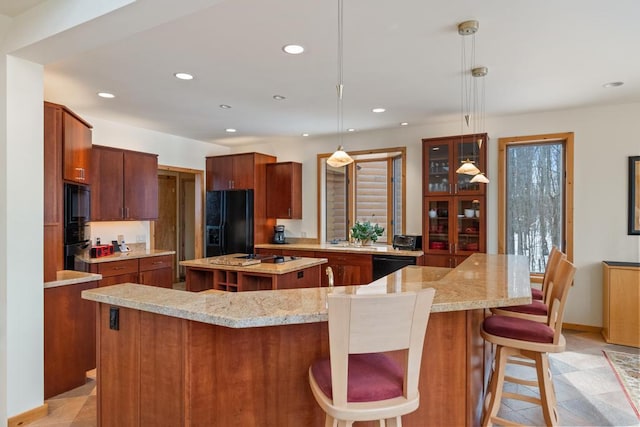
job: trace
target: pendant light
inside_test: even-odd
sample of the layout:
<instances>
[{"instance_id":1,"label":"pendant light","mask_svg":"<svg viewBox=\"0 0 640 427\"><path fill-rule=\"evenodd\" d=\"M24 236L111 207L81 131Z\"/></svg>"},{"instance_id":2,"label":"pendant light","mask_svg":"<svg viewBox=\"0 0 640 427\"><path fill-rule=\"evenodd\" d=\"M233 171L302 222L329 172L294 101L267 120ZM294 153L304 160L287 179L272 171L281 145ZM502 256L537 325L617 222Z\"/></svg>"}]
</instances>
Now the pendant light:
<instances>
[{"instance_id":1,"label":"pendant light","mask_svg":"<svg viewBox=\"0 0 640 427\"><path fill-rule=\"evenodd\" d=\"M338 82L336 87L337 91L337 130L340 143L337 149L327 160L327 165L334 167L340 167L345 166L353 162L353 160L344 150L342 145L343 123L343 37L343 0L338 0L338 65L337 78Z\"/></svg>"},{"instance_id":2,"label":"pendant light","mask_svg":"<svg viewBox=\"0 0 640 427\"><path fill-rule=\"evenodd\" d=\"M474 138L478 135L477 128L478 122L482 120L482 126L484 126L484 79L482 90L482 100L479 99L476 78L486 76L488 69L487 67L474 67L469 74L469 67L475 65L475 33L479 30L479 25L478 21L472 20L462 22L458 26L458 33L462 36L461 51L461 138L460 146L462 149L464 136L463 126L466 124L467 128L471 127L474 140L474 144L477 144L479 149L482 143L482 138ZM460 174L473 175L471 182L487 183L489 181L471 159L467 158L462 163L456 171L456 173ZM469 60L467 56L465 38L468 34L472 36L471 41L471 50ZM473 145L474 151L475 154L475 145Z\"/></svg>"}]
</instances>

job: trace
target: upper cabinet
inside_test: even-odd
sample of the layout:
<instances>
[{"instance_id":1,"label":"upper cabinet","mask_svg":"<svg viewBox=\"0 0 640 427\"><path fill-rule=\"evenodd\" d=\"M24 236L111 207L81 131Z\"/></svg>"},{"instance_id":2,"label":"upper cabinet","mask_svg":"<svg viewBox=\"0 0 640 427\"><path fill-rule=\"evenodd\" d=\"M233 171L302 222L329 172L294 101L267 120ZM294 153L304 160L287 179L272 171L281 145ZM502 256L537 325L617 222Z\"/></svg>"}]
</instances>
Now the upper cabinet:
<instances>
[{"instance_id":1,"label":"upper cabinet","mask_svg":"<svg viewBox=\"0 0 640 427\"><path fill-rule=\"evenodd\" d=\"M302 219L302 164L295 162L282 162L267 165L267 187L266 191L267 203L267 217L273 218L292 219Z\"/></svg>"},{"instance_id":2,"label":"upper cabinet","mask_svg":"<svg viewBox=\"0 0 640 427\"><path fill-rule=\"evenodd\" d=\"M265 156L255 153L207 157L206 168L207 191L235 189L253 189L255 186L254 182L255 174L255 166L256 156ZM276 158L273 158L274 163Z\"/></svg>"},{"instance_id":3,"label":"upper cabinet","mask_svg":"<svg viewBox=\"0 0 640 427\"><path fill-rule=\"evenodd\" d=\"M143 220L155 220L158 216L157 155L94 145L92 153L92 182L91 215L92 221Z\"/></svg>"},{"instance_id":4,"label":"upper cabinet","mask_svg":"<svg viewBox=\"0 0 640 427\"><path fill-rule=\"evenodd\" d=\"M463 161L468 160L472 161L481 171L486 172L486 153L487 133L482 134L423 139L423 191L425 196L458 195L485 195L486 184L469 182L474 176L463 174L457 174L456 171Z\"/></svg>"},{"instance_id":5,"label":"upper cabinet","mask_svg":"<svg viewBox=\"0 0 640 427\"><path fill-rule=\"evenodd\" d=\"M92 136L91 126L83 120L65 108L62 108L62 115L63 156L63 177L65 180L72 181L83 184L90 184L90 179Z\"/></svg>"}]
</instances>

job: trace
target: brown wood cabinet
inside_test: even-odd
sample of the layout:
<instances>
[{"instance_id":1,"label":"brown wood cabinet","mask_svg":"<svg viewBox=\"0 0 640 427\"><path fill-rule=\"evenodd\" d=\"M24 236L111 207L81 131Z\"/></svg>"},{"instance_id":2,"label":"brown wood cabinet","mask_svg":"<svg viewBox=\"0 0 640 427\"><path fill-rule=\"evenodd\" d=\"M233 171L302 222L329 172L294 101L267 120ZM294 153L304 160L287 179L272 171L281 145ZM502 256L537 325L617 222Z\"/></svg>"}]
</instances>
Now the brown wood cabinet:
<instances>
[{"instance_id":1,"label":"brown wood cabinet","mask_svg":"<svg viewBox=\"0 0 640 427\"><path fill-rule=\"evenodd\" d=\"M167 288L172 288L173 284L173 255L166 255L164 256L160 256L148 258L143 258L139 259L139 283L142 284Z\"/></svg>"},{"instance_id":2,"label":"brown wood cabinet","mask_svg":"<svg viewBox=\"0 0 640 427\"><path fill-rule=\"evenodd\" d=\"M338 253L326 251L327 252L315 252L315 258L326 258L329 262L323 266L326 271L326 267L332 267L334 277L334 285L356 285L367 284L373 281L372 268L373 270L372 259L372 255L366 254L358 254ZM328 286L328 275L322 274L322 286Z\"/></svg>"},{"instance_id":3,"label":"brown wood cabinet","mask_svg":"<svg viewBox=\"0 0 640 427\"><path fill-rule=\"evenodd\" d=\"M44 214L43 218L44 226L44 240L43 244L44 254L44 282L56 281L56 272L63 269L64 263L63 247L64 243L63 208L63 173L62 150L62 106L46 102L44 102L44 143L43 147L44 163L44 189L43 200Z\"/></svg>"},{"instance_id":4,"label":"brown wood cabinet","mask_svg":"<svg viewBox=\"0 0 640 427\"><path fill-rule=\"evenodd\" d=\"M99 287L109 286L124 283L136 283L153 286L168 288L172 288L174 275L173 270L173 255L160 255L134 259L87 264L86 268L89 272L101 274L104 277L98 283Z\"/></svg>"},{"instance_id":5,"label":"brown wood cabinet","mask_svg":"<svg viewBox=\"0 0 640 427\"><path fill-rule=\"evenodd\" d=\"M92 153L93 164L92 171L92 188L91 213L93 221L142 220L152 220L158 218L157 155L94 145Z\"/></svg>"},{"instance_id":6,"label":"brown wood cabinet","mask_svg":"<svg viewBox=\"0 0 640 427\"><path fill-rule=\"evenodd\" d=\"M302 164L295 162L282 162L278 163L268 164L266 168L267 174L267 187L266 191L267 203L267 216L272 218L295 219L302 219Z\"/></svg>"},{"instance_id":7,"label":"brown wood cabinet","mask_svg":"<svg viewBox=\"0 0 640 427\"><path fill-rule=\"evenodd\" d=\"M96 310L95 303L81 298L81 294L83 290L95 288L98 284L94 281L83 283L44 289L44 400L85 384L86 380L86 371L96 368L96 353L95 328Z\"/></svg>"},{"instance_id":8,"label":"brown wood cabinet","mask_svg":"<svg viewBox=\"0 0 640 427\"><path fill-rule=\"evenodd\" d=\"M628 263L605 261L603 265L603 328L602 333L604 338L608 343L612 343L636 347L640 347L640 263Z\"/></svg>"},{"instance_id":9,"label":"brown wood cabinet","mask_svg":"<svg viewBox=\"0 0 640 427\"><path fill-rule=\"evenodd\" d=\"M486 251L486 205L485 200L486 184L470 182L473 176L455 173L464 160L471 160L482 171L486 173L486 147L488 138L485 134L423 139L423 237L424 265L453 268L473 253Z\"/></svg>"},{"instance_id":10,"label":"brown wood cabinet","mask_svg":"<svg viewBox=\"0 0 640 427\"><path fill-rule=\"evenodd\" d=\"M86 184L90 184L92 137L91 130L92 126L63 106L62 113L63 139L63 157L64 171L63 175L65 180Z\"/></svg>"},{"instance_id":11,"label":"brown wood cabinet","mask_svg":"<svg viewBox=\"0 0 640 427\"><path fill-rule=\"evenodd\" d=\"M212 191L234 189L252 189L254 193L254 244L266 243L272 240L275 218L267 217L266 178L266 164L276 163L276 157L259 153L243 153L232 155L206 157L206 191Z\"/></svg>"}]
</instances>

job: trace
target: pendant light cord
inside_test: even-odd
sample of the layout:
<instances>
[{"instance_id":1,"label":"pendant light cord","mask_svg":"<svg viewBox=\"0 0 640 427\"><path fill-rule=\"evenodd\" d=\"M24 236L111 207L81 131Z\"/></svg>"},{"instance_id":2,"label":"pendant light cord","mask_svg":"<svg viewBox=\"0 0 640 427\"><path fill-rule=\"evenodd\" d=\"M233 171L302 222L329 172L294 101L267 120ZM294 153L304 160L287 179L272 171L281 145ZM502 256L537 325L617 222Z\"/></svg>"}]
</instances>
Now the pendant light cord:
<instances>
[{"instance_id":1,"label":"pendant light cord","mask_svg":"<svg viewBox=\"0 0 640 427\"><path fill-rule=\"evenodd\" d=\"M337 121L337 130L339 137L339 145L342 146L343 136L343 88L344 90L343 81L343 0L338 0L338 45L337 52L338 56L337 67L337 80L338 82L336 87L337 91L337 112L338 116Z\"/></svg>"}]
</instances>

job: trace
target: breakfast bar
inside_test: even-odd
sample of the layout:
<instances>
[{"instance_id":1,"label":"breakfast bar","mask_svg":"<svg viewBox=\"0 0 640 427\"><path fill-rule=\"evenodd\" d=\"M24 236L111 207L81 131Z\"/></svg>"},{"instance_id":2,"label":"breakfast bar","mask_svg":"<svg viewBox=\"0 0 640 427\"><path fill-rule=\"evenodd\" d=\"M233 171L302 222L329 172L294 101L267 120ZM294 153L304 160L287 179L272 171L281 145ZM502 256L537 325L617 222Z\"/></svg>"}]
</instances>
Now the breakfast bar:
<instances>
[{"instance_id":1,"label":"breakfast bar","mask_svg":"<svg viewBox=\"0 0 640 427\"><path fill-rule=\"evenodd\" d=\"M260 426L324 426L324 414L314 401L308 383L307 370L313 360L329 355L326 301L328 292L390 294L434 287L436 294L428 327L420 376L421 404L417 411L402 418L405 426L478 425L491 357L491 348L479 337L479 326L489 308L528 303L531 298L527 257L522 256L474 254L455 269L409 266L367 285L329 288L323 287L231 293L213 290L198 293L127 284L83 291L83 298L98 302L97 318L98 328L98 419L101 426L121 425ZM355 423L367 427L373 423Z\"/></svg>"}]
</instances>

